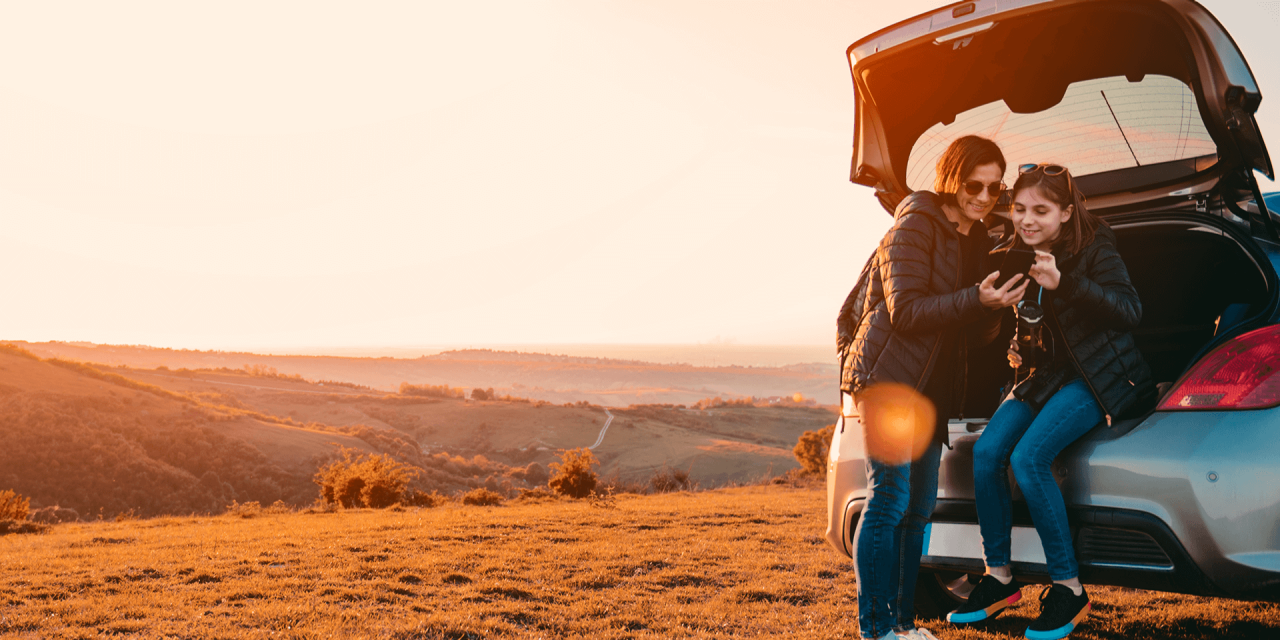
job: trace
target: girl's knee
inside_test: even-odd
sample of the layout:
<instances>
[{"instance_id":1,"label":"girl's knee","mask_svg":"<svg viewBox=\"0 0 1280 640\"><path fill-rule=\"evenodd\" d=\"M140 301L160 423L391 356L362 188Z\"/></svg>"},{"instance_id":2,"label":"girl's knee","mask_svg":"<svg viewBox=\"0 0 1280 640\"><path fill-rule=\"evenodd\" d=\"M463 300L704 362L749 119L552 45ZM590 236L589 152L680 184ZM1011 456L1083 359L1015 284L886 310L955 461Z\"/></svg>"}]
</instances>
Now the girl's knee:
<instances>
[{"instance_id":1,"label":"girl's knee","mask_svg":"<svg viewBox=\"0 0 1280 640\"><path fill-rule=\"evenodd\" d=\"M1020 485L1025 485L1024 478L1030 478L1042 473L1048 473L1052 460L1044 461L1036 451L1017 446L1010 457L1010 466L1013 470L1014 474Z\"/></svg>"},{"instance_id":2,"label":"girl's knee","mask_svg":"<svg viewBox=\"0 0 1280 640\"><path fill-rule=\"evenodd\" d=\"M990 475L1001 475L1007 467L1007 460L998 446L991 444L985 444L980 438L973 448L973 464L975 479Z\"/></svg>"}]
</instances>

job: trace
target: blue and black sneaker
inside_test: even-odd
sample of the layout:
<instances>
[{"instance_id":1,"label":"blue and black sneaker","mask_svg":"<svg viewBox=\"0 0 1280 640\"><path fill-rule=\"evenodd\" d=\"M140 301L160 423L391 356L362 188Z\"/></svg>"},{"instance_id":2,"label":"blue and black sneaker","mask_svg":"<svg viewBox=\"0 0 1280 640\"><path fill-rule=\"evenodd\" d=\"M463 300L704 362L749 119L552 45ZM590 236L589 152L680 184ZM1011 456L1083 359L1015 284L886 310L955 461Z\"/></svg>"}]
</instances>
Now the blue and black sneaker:
<instances>
[{"instance_id":1,"label":"blue and black sneaker","mask_svg":"<svg viewBox=\"0 0 1280 640\"><path fill-rule=\"evenodd\" d=\"M1022 598L1019 585L1012 581L1008 584L1002 583L992 575L985 575L971 593L966 603L947 615L947 620L954 624L970 624L991 618L1000 611L1018 602Z\"/></svg>"},{"instance_id":2,"label":"blue and black sneaker","mask_svg":"<svg viewBox=\"0 0 1280 640\"><path fill-rule=\"evenodd\" d=\"M1067 585L1055 584L1041 592L1041 614L1026 630L1025 637L1031 640L1059 640L1068 636L1087 616L1091 608L1091 603L1085 590L1078 597Z\"/></svg>"}]
</instances>

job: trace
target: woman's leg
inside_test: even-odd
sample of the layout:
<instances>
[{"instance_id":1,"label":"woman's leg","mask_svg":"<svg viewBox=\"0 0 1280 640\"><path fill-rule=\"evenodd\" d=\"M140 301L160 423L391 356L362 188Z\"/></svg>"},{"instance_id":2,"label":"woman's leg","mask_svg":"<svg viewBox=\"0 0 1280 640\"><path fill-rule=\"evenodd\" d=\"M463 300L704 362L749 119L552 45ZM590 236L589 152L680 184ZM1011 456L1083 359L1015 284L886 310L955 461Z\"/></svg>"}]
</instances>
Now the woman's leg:
<instances>
[{"instance_id":1,"label":"woman's leg","mask_svg":"<svg viewBox=\"0 0 1280 640\"><path fill-rule=\"evenodd\" d=\"M1083 380L1076 380L1061 388L1045 405L1014 449L1010 462L1017 481L1025 497L1044 550L1051 579L1056 582L1072 582L1078 588L1078 569L1072 544L1063 497L1052 475L1051 464L1062 450L1099 424L1105 415Z\"/></svg>"},{"instance_id":2,"label":"woman's leg","mask_svg":"<svg viewBox=\"0 0 1280 640\"><path fill-rule=\"evenodd\" d=\"M974 486L976 507L983 543L985 562L989 572L1002 578L1010 577L1012 517L1012 505L1007 473L1011 453L1036 416L1035 412L1025 403L1016 399L1010 399L1001 404L981 434L973 449Z\"/></svg>"},{"instance_id":3,"label":"woman's leg","mask_svg":"<svg viewBox=\"0 0 1280 640\"><path fill-rule=\"evenodd\" d=\"M856 529L853 541L858 592L858 613L861 636L865 638L879 638L893 630L897 619L897 602L899 571L899 527L905 515L910 497L911 464L890 465L869 457L867 461L867 500Z\"/></svg>"},{"instance_id":4,"label":"woman's leg","mask_svg":"<svg viewBox=\"0 0 1280 640\"><path fill-rule=\"evenodd\" d=\"M896 631L907 631L915 628L914 617L914 595L923 547L924 530L930 519L936 502L942 445L939 441L930 444L920 458L911 464L909 491L909 498L904 517L895 532L898 537L898 559L897 600L896 610L897 618Z\"/></svg>"}]
</instances>

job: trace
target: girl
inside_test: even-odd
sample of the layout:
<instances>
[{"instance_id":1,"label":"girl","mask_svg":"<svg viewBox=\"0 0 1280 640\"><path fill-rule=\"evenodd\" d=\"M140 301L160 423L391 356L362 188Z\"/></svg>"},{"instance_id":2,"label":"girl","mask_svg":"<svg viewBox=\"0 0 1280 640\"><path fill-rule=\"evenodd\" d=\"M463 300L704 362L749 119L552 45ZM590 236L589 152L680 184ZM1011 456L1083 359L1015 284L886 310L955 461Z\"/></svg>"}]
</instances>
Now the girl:
<instances>
[{"instance_id":1,"label":"girl","mask_svg":"<svg viewBox=\"0 0 1280 640\"><path fill-rule=\"evenodd\" d=\"M1043 309L1042 352L1035 355L1037 365L1000 406L974 446L975 495L987 571L964 605L947 616L949 621L962 625L986 619L1020 599L1019 585L1013 582L1010 564L1012 519L1007 470L1010 466L1023 493L1042 544L1052 585L1041 594L1042 609L1024 635L1032 640L1053 640L1066 637L1086 616L1091 604L1080 582L1063 497L1051 473L1051 464L1062 450L1099 424L1139 404L1144 395L1155 393L1150 373L1130 333L1141 320L1141 306L1109 227L1086 209L1084 198L1064 166L1023 164L1013 189L1014 203L1011 215L1016 235L1012 248L1034 249L1037 258L1028 275L1034 282L1019 310L1026 318L1035 314L1024 307L1032 303ZM1012 367L1022 367L1016 339L1007 354Z\"/></svg>"}]
</instances>

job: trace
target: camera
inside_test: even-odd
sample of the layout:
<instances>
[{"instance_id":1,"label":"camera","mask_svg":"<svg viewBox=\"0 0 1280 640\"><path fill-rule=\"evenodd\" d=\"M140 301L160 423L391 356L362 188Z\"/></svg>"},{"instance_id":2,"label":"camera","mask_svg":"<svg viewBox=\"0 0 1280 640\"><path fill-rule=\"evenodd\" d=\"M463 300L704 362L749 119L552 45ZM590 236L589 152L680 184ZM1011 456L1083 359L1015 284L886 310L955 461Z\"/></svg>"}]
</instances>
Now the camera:
<instances>
[{"instance_id":1,"label":"camera","mask_svg":"<svg viewBox=\"0 0 1280 640\"><path fill-rule=\"evenodd\" d=\"M1043 350L1042 334L1044 313L1040 305L1027 299L1018 303L1016 307L1017 322L1016 337L1018 348L1018 353L1022 360L1023 367L1035 368L1038 357L1042 354Z\"/></svg>"}]
</instances>

